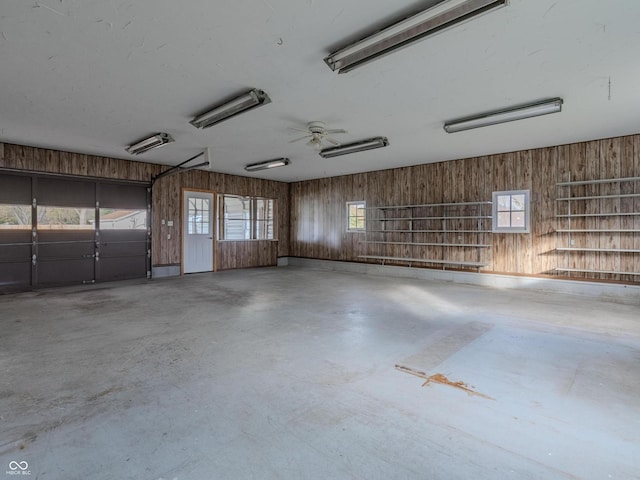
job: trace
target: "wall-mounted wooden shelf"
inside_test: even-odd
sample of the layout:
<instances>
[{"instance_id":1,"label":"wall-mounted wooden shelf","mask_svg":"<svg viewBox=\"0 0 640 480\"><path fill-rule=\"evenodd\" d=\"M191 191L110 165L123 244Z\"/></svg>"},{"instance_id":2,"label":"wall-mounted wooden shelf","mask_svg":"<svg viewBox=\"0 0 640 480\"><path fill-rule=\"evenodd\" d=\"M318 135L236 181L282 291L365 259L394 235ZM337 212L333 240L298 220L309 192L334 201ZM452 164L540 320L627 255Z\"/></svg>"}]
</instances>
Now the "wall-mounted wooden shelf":
<instances>
[{"instance_id":1,"label":"wall-mounted wooden shelf","mask_svg":"<svg viewBox=\"0 0 640 480\"><path fill-rule=\"evenodd\" d=\"M406 263L410 266L415 263L437 266L480 269L489 265L487 252L490 247L491 223L491 201L482 202L458 202L368 207L364 243L367 247L367 254L358 256L362 259L379 260L383 264L388 263L401 264Z\"/></svg>"},{"instance_id":2,"label":"wall-mounted wooden shelf","mask_svg":"<svg viewBox=\"0 0 640 480\"><path fill-rule=\"evenodd\" d=\"M557 240L558 264L555 270L560 274L604 275L613 276L639 276L640 258L640 200L640 177L617 178L561 182L557 183L559 195L556 199Z\"/></svg>"}]
</instances>

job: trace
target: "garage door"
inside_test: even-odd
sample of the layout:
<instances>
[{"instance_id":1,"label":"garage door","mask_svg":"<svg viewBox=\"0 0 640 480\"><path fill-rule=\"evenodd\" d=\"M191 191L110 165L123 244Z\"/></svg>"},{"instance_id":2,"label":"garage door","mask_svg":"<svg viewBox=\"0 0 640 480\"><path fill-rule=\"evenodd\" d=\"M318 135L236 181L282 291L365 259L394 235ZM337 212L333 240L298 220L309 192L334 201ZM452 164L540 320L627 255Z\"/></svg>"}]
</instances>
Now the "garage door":
<instances>
[{"instance_id":1,"label":"garage door","mask_svg":"<svg viewBox=\"0 0 640 480\"><path fill-rule=\"evenodd\" d=\"M100 180L6 173L0 172L0 291L8 291L50 286L90 283L131 278L144 278L149 270L150 250L149 204L146 185L114 183Z\"/></svg>"}]
</instances>

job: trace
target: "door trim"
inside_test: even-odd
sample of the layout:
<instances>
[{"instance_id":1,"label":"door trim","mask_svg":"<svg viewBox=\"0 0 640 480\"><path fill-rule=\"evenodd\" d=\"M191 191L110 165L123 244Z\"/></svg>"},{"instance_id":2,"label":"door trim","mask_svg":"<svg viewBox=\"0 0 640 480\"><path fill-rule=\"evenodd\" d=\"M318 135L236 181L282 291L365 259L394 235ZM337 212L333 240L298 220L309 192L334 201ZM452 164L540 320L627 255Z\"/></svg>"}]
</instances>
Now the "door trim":
<instances>
[{"instance_id":1,"label":"door trim","mask_svg":"<svg viewBox=\"0 0 640 480\"><path fill-rule=\"evenodd\" d=\"M212 228L213 238L212 246L213 250L213 272L218 271L217 246L217 222L217 195L215 191L206 189L188 188L182 187L180 197L180 209L181 223L180 227L181 231L181 247L180 270L180 275L185 276L184 268L185 260L185 208L184 201L186 192L205 193L211 194L213 197L213 202L212 206L213 210L212 220L213 222Z\"/></svg>"}]
</instances>

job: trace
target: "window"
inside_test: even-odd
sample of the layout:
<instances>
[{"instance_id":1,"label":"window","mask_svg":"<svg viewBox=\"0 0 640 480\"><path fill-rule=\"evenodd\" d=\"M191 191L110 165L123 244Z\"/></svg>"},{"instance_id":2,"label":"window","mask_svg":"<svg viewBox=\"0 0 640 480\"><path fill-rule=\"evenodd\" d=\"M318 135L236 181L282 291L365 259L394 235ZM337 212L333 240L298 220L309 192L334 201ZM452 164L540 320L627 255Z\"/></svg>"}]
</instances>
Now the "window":
<instances>
[{"instance_id":1,"label":"window","mask_svg":"<svg viewBox=\"0 0 640 480\"><path fill-rule=\"evenodd\" d=\"M530 229L530 195L529 190L519 190L517 191L501 191L493 193L493 232L502 233L529 233Z\"/></svg>"},{"instance_id":2,"label":"window","mask_svg":"<svg viewBox=\"0 0 640 480\"><path fill-rule=\"evenodd\" d=\"M7 230L31 230L32 226L32 209L31 205L22 205L0 204L0 229Z\"/></svg>"},{"instance_id":3,"label":"window","mask_svg":"<svg viewBox=\"0 0 640 480\"><path fill-rule=\"evenodd\" d=\"M366 210L366 203L363 201L354 201L350 202L347 202L347 232L361 232L365 230Z\"/></svg>"},{"instance_id":4,"label":"window","mask_svg":"<svg viewBox=\"0 0 640 480\"><path fill-rule=\"evenodd\" d=\"M273 240L275 236L274 213L274 200L257 197L246 197L230 195L220 195L218 199L219 203L219 240Z\"/></svg>"},{"instance_id":5,"label":"window","mask_svg":"<svg viewBox=\"0 0 640 480\"><path fill-rule=\"evenodd\" d=\"M210 200L205 198L188 198L188 234L198 234L209 235L210 233L209 215L210 211Z\"/></svg>"},{"instance_id":6,"label":"window","mask_svg":"<svg viewBox=\"0 0 640 480\"><path fill-rule=\"evenodd\" d=\"M45 206L37 206L37 228L41 230L95 230L95 208L76 208Z\"/></svg>"},{"instance_id":7,"label":"window","mask_svg":"<svg viewBox=\"0 0 640 480\"><path fill-rule=\"evenodd\" d=\"M111 229L120 230L133 230L146 229L147 225L147 211L139 209L134 210L128 209L114 209L100 208L100 229L103 230Z\"/></svg>"}]
</instances>

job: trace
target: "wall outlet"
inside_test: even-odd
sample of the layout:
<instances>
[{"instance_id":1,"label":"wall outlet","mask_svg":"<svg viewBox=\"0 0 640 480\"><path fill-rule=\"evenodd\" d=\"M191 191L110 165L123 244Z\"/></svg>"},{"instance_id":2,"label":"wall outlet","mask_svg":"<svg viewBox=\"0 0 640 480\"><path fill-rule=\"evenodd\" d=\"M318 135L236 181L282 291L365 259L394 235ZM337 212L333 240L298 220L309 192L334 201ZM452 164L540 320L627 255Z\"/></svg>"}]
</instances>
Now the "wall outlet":
<instances>
[{"instance_id":1,"label":"wall outlet","mask_svg":"<svg viewBox=\"0 0 640 480\"><path fill-rule=\"evenodd\" d=\"M165 219L162 219L161 221L161 225L165 225Z\"/></svg>"},{"instance_id":2,"label":"wall outlet","mask_svg":"<svg viewBox=\"0 0 640 480\"><path fill-rule=\"evenodd\" d=\"M167 240L170 240L171 238L171 234L167 234Z\"/></svg>"},{"instance_id":3,"label":"wall outlet","mask_svg":"<svg viewBox=\"0 0 640 480\"><path fill-rule=\"evenodd\" d=\"M172 220L168 220L167 222L167 226L169 227L173 227L173 222Z\"/></svg>"},{"instance_id":4,"label":"wall outlet","mask_svg":"<svg viewBox=\"0 0 640 480\"><path fill-rule=\"evenodd\" d=\"M573 239L570 241L570 245L572 246L575 246L576 242L575 239Z\"/></svg>"}]
</instances>

